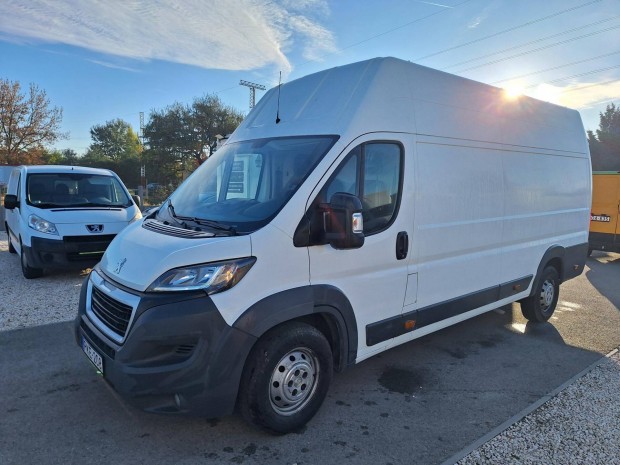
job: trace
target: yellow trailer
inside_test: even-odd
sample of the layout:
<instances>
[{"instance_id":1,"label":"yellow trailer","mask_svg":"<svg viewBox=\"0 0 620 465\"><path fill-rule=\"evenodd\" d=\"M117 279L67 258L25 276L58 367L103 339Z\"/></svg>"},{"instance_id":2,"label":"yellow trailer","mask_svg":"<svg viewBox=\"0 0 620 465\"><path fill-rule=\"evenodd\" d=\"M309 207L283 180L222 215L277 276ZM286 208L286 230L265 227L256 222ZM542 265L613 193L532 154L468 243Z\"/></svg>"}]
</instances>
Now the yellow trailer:
<instances>
[{"instance_id":1,"label":"yellow trailer","mask_svg":"<svg viewBox=\"0 0 620 465\"><path fill-rule=\"evenodd\" d=\"M589 251L598 250L620 252L620 222L618 218L620 211L620 171L616 172L593 172L592 197L592 205L589 238Z\"/></svg>"}]
</instances>

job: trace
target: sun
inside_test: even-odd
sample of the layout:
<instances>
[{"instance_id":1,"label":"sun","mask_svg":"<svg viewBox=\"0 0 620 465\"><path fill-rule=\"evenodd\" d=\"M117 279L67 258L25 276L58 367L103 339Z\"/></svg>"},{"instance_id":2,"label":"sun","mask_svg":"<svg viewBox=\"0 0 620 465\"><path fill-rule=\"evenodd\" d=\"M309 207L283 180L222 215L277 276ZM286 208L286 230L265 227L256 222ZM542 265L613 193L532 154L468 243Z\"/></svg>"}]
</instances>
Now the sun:
<instances>
[{"instance_id":1,"label":"sun","mask_svg":"<svg viewBox=\"0 0 620 465\"><path fill-rule=\"evenodd\" d=\"M510 83L504 87L504 94L506 99L511 100L515 100L523 96L524 92L524 87L517 83Z\"/></svg>"}]
</instances>

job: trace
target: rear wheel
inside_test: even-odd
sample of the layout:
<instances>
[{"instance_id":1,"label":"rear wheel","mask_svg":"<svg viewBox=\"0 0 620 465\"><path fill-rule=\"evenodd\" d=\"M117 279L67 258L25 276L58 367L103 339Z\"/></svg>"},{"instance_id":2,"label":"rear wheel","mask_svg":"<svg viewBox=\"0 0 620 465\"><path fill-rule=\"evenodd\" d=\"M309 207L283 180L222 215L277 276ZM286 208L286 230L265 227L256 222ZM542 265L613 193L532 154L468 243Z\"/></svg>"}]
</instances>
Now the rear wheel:
<instances>
[{"instance_id":1,"label":"rear wheel","mask_svg":"<svg viewBox=\"0 0 620 465\"><path fill-rule=\"evenodd\" d=\"M544 269L537 288L531 296L521 301L521 309L525 318L533 322L547 322L553 313L556 307L559 296L559 287L560 281L558 272L554 266L549 266Z\"/></svg>"},{"instance_id":2,"label":"rear wheel","mask_svg":"<svg viewBox=\"0 0 620 465\"><path fill-rule=\"evenodd\" d=\"M295 322L284 324L268 332L260 339L248 358L242 378L239 397L239 406L242 414L248 422L274 433L282 434L299 430L316 414L326 396L332 376L333 366L332 352L328 341L320 331L308 324Z\"/></svg>"},{"instance_id":3,"label":"rear wheel","mask_svg":"<svg viewBox=\"0 0 620 465\"><path fill-rule=\"evenodd\" d=\"M27 279L32 279L41 277L43 274L43 269L31 267L29 266L27 258L23 244L20 241L20 246L21 252L20 256L21 258L21 264L23 276Z\"/></svg>"}]
</instances>

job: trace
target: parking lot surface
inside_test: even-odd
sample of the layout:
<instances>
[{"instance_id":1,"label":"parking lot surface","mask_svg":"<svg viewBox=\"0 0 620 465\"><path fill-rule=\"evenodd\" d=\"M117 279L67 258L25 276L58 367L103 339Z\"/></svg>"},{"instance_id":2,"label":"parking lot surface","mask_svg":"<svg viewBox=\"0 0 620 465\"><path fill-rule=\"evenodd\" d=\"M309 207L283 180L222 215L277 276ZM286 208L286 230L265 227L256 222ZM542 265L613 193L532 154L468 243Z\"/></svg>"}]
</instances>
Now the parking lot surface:
<instances>
[{"instance_id":1,"label":"parking lot surface","mask_svg":"<svg viewBox=\"0 0 620 465\"><path fill-rule=\"evenodd\" d=\"M322 409L303 431L285 436L270 436L245 424L239 415L216 419L150 415L127 406L113 394L75 343L70 322L77 310L77 298L84 275L80 273L49 273L37 280L25 280L20 273L18 256L7 253L6 234L0 233L0 408L0 464L133 463L160 463L183 464L207 463L284 464L440 464L550 392L620 344L620 256L595 253L588 261L585 274L562 285L559 306L550 324L532 325L522 318L518 305L505 307L393 349L336 376Z\"/></svg>"}]
</instances>

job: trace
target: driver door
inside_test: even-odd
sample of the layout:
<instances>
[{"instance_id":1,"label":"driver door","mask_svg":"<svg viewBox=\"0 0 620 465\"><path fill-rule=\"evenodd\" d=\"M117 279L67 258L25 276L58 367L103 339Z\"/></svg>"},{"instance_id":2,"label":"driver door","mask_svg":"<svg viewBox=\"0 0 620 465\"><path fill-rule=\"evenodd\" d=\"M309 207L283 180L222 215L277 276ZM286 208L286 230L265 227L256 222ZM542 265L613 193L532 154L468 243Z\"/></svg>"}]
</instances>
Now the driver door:
<instances>
[{"instance_id":1,"label":"driver door","mask_svg":"<svg viewBox=\"0 0 620 465\"><path fill-rule=\"evenodd\" d=\"M331 285L342 291L351 303L356 317L358 334L358 361L386 348L391 341L387 340L368 346L366 338L366 325L401 315L407 284L407 259L409 248L408 238L412 236L413 214L410 201L403 201L404 193L411 190L404 175L406 144L391 134L379 139L375 133L342 154L338 161L338 165L313 202L329 202L335 192L346 192L357 196L362 200L365 240L363 246L357 249L338 250L328 244L309 246L310 272L311 285Z\"/></svg>"}]
</instances>

